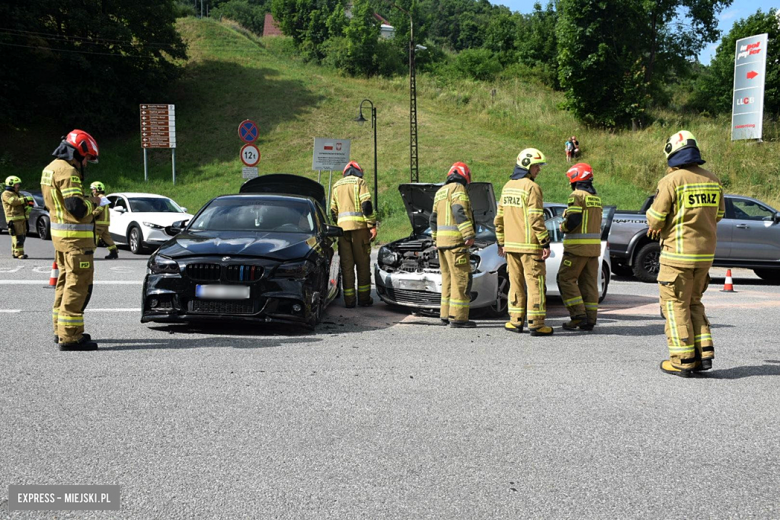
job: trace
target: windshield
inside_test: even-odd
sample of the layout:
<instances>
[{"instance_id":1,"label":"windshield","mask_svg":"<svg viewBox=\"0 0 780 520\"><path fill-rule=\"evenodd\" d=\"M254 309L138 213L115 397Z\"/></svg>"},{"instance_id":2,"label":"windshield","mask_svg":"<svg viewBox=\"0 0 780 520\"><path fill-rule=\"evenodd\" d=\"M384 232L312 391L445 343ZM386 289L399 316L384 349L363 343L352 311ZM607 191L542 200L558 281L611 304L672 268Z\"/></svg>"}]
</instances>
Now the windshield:
<instances>
[{"instance_id":1,"label":"windshield","mask_svg":"<svg viewBox=\"0 0 780 520\"><path fill-rule=\"evenodd\" d=\"M166 198L159 197L150 198L129 198L130 208L132 212L163 212L182 213L183 211L173 200Z\"/></svg>"},{"instance_id":2,"label":"windshield","mask_svg":"<svg viewBox=\"0 0 780 520\"><path fill-rule=\"evenodd\" d=\"M312 233L314 229L314 219L309 204L303 201L285 200L265 200L237 198L216 199L202 211L190 226L189 230L218 231L281 232L304 233Z\"/></svg>"}]
</instances>

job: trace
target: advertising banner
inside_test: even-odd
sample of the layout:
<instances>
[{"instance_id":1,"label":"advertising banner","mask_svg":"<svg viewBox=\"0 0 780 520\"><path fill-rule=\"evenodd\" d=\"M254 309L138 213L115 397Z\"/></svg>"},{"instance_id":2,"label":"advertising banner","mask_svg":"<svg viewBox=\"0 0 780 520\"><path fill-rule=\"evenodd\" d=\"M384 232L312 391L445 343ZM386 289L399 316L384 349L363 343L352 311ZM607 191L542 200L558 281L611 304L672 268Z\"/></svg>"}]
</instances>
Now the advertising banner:
<instances>
[{"instance_id":1,"label":"advertising banner","mask_svg":"<svg viewBox=\"0 0 780 520\"><path fill-rule=\"evenodd\" d=\"M737 40L736 45L731 136L732 140L757 139L762 139L762 131L766 58L768 34L761 34Z\"/></svg>"}]
</instances>

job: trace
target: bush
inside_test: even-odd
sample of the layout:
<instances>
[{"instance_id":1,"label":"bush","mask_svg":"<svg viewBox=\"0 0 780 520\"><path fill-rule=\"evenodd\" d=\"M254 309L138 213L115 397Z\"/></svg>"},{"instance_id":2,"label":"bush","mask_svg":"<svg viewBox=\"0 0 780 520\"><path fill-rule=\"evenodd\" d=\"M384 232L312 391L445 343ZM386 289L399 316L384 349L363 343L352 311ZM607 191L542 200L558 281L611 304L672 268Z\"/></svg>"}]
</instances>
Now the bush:
<instances>
[{"instance_id":1,"label":"bush","mask_svg":"<svg viewBox=\"0 0 780 520\"><path fill-rule=\"evenodd\" d=\"M224 17L234 21L249 30L258 35L263 35L265 14L269 11L265 6L253 4L250 4L248 0L230 0L212 9L210 15L213 18L219 18Z\"/></svg>"},{"instance_id":2,"label":"bush","mask_svg":"<svg viewBox=\"0 0 780 520\"><path fill-rule=\"evenodd\" d=\"M455 68L460 74L477 80L488 81L494 79L497 74L502 70L501 64L496 56L490 50L479 48L481 49L468 49L463 51L457 56L454 64Z\"/></svg>"}]
</instances>

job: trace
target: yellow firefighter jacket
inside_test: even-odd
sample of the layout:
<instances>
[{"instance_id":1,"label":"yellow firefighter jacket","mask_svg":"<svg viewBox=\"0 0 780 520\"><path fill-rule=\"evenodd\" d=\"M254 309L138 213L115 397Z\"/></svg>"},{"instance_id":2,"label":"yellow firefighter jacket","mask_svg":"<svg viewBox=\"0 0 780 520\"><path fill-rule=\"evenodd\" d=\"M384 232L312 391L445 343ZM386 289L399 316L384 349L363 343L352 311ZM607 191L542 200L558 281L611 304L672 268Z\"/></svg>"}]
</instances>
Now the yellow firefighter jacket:
<instances>
[{"instance_id":1,"label":"yellow firefighter jacket","mask_svg":"<svg viewBox=\"0 0 780 520\"><path fill-rule=\"evenodd\" d=\"M97 205L92 212L92 214L95 220L94 222L96 227L104 228L110 226L110 214L109 205L102 205L104 206ZM102 199L104 196L99 197Z\"/></svg>"},{"instance_id":2,"label":"yellow firefighter jacket","mask_svg":"<svg viewBox=\"0 0 780 520\"><path fill-rule=\"evenodd\" d=\"M457 182L450 182L441 187L435 194L432 213L429 222L433 239L439 249L450 249L464 246L466 241L475 237L475 225L468 192L465 186Z\"/></svg>"},{"instance_id":3,"label":"yellow firefighter jacket","mask_svg":"<svg viewBox=\"0 0 780 520\"><path fill-rule=\"evenodd\" d=\"M24 196L11 190L4 190L2 193L2 202L4 213L5 211L6 222L26 220L26 210L27 204Z\"/></svg>"},{"instance_id":4,"label":"yellow firefighter jacket","mask_svg":"<svg viewBox=\"0 0 780 520\"><path fill-rule=\"evenodd\" d=\"M371 196L366 182L360 177L350 175L336 182L333 187L330 207L332 219L345 231L349 231L367 228L372 229L376 224L376 217L371 202Z\"/></svg>"},{"instance_id":5,"label":"yellow firefighter jacket","mask_svg":"<svg viewBox=\"0 0 780 520\"><path fill-rule=\"evenodd\" d=\"M499 202L498 211L494 221L498 245L504 247L505 251L516 253L541 253L542 249L549 246L549 234L545 225L542 190L533 180L527 177L508 181L503 188Z\"/></svg>"},{"instance_id":6,"label":"yellow firefighter jacket","mask_svg":"<svg viewBox=\"0 0 780 520\"><path fill-rule=\"evenodd\" d=\"M63 252L71 251L78 252L95 248L93 216L94 205L90 200L84 197L81 175L70 163L61 159L54 159L43 171L41 181L41 187L46 207L49 212L51 221L51 235L55 250ZM86 207L83 216L77 217L68 210L66 201L71 198L81 199L80 207Z\"/></svg>"},{"instance_id":7,"label":"yellow firefighter jacket","mask_svg":"<svg viewBox=\"0 0 780 520\"><path fill-rule=\"evenodd\" d=\"M717 240L717 222L721 220L725 213L725 201L722 187L718 178L709 171L698 166L691 166L684 168L671 168L666 176L659 181L657 194L651 207L646 214L650 229L661 229L661 264L679 267L706 267L713 263Z\"/></svg>"},{"instance_id":8,"label":"yellow firefighter jacket","mask_svg":"<svg viewBox=\"0 0 780 520\"><path fill-rule=\"evenodd\" d=\"M576 189L568 198L568 206L564 213L560 229L565 233L563 241L565 252L584 257L598 257L601 252L601 240L602 204L600 197L583 190Z\"/></svg>"}]
</instances>

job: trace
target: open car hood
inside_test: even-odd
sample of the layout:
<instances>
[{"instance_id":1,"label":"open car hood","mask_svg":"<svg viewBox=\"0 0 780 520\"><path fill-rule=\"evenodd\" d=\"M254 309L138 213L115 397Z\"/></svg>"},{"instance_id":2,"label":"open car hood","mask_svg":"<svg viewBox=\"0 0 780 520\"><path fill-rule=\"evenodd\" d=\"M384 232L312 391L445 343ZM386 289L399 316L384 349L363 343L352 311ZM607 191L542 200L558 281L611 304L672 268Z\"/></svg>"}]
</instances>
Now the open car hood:
<instances>
[{"instance_id":1,"label":"open car hood","mask_svg":"<svg viewBox=\"0 0 780 520\"><path fill-rule=\"evenodd\" d=\"M265 175L248 180L241 187L239 193L265 193L298 195L312 198L320 204L323 210L327 210L326 196L324 187L320 183L302 176L290 174L282 174L278 173Z\"/></svg>"},{"instance_id":2,"label":"open car hood","mask_svg":"<svg viewBox=\"0 0 780 520\"><path fill-rule=\"evenodd\" d=\"M442 183L408 183L399 185L399 189L414 233L418 234L424 232L429 226L429 220L432 213L434 196L443 185ZM472 182L467 186L476 224L493 229L497 206L492 183L486 182Z\"/></svg>"}]
</instances>

